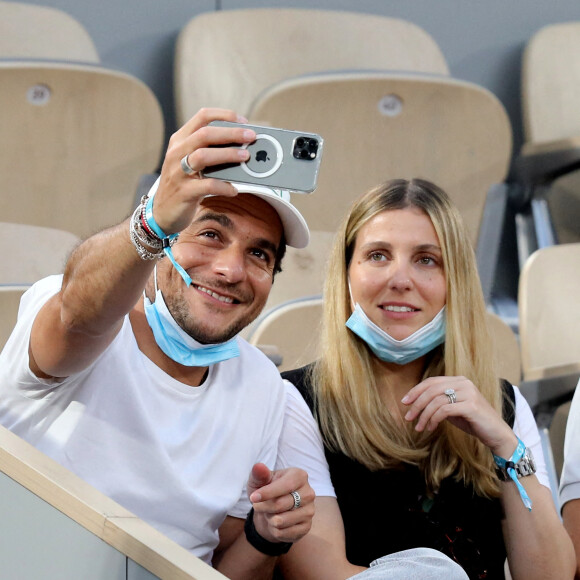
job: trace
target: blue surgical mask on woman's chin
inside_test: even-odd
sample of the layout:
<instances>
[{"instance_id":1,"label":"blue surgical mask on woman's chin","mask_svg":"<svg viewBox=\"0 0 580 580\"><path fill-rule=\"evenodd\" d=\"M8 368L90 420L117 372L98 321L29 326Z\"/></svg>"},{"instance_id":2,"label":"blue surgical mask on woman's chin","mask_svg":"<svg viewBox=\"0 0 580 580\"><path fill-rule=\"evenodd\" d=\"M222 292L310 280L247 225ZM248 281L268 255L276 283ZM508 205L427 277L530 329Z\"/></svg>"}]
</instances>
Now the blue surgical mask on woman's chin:
<instances>
[{"instance_id":1,"label":"blue surgical mask on woman's chin","mask_svg":"<svg viewBox=\"0 0 580 580\"><path fill-rule=\"evenodd\" d=\"M352 314L346 322L346 326L364 341L378 358L387 362L403 365L413 361L423 356L444 342L446 329L445 307L427 324L403 340L396 340L371 321L357 302Z\"/></svg>"},{"instance_id":2,"label":"blue surgical mask on woman's chin","mask_svg":"<svg viewBox=\"0 0 580 580\"><path fill-rule=\"evenodd\" d=\"M167 307L161 292L157 287L155 270L155 299L152 304L144 292L144 306L145 314L158 346L167 356L176 362L185 366L196 367L205 367L239 356L239 347L235 337L223 343L207 345L201 344L186 333L176 322Z\"/></svg>"}]
</instances>

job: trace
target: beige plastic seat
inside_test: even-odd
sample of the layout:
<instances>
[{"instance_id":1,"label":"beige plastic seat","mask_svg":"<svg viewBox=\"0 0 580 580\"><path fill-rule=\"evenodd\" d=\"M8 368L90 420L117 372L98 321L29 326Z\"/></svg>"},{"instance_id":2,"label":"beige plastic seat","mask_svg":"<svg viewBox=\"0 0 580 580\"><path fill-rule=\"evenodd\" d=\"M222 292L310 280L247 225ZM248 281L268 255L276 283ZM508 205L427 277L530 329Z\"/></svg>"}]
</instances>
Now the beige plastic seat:
<instances>
[{"instance_id":1,"label":"beige plastic seat","mask_svg":"<svg viewBox=\"0 0 580 580\"><path fill-rule=\"evenodd\" d=\"M522 377L521 360L521 353L518 339L516 335L509 325L500 317L488 311L488 326L493 342L497 372L498 376L507 380L514 385L520 385Z\"/></svg>"},{"instance_id":2,"label":"beige plastic seat","mask_svg":"<svg viewBox=\"0 0 580 580\"><path fill-rule=\"evenodd\" d=\"M29 58L55 60L68 60L95 63L99 63L99 57L92 39L83 25L70 15L60 10L50 7L18 2L8 2L0 1L0 58L9 59Z\"/></svg>"},{"instance_id":3,"label":"beige plastic seat","mask_svg":"<svg viewBox=\"0 0 580 580\"><path fill-rule=\"evenodd\" d=\"M461 212L475 245L488 189L505 179L511 158L512 144L511 127L504 107L491 92L475 84L444 77L398 73L330 73L283 81L265 92L255 101L250 113L250 120L265 119L269 125L319 132L325 139L324 152L316 191L311 195L293 195L292 202L303 212L312 230L334 231L353 200L369 188L388 179L420 177L433 181L448 192ZM296 102L308 102L309 106L296 106Z\"/></svg>"},{"instance_id":4,"label":"beige plastic seat","mask_svg":"<svg viewBox=\"0 0 580 580\"><path fill-rule=\"evenodd\" d=\"M68 255L79 242L79 238L70 232L30 225L4 222L0 222L0 246L11 249L4 253L0 270L0 350L2 349L16 322L20 299L22 295L34 282L48 275L62 273Z\"/></svg>"},{"instance_id":5,"label":"beige plastic seat","mask_svg":"<svg viewBox=\"0 0 580 580\"><path fill-rule=\"evenodd\" d=\"M280 371L290 370L311 363L319 357L320 327L322 315L322 299L319 295L286 302L278 305L261 316L248 340L252 344L261 348L277 363Z\"/></svg>"},{"instance_id":6,"label":"beige plastic seat","mask_svg":"<svg viewBox=\"0 0 580 580\"><path fill-rule=\"evenodd\" d=\"M209 12L194 17L181 31L176 45L175 64L175 90L177 119L181 125L200 108L206 106L231 108L242 114L247 114L254 99L263 91L288 78L327 71L364 70L401 70L448 75L449 69L441 51L431 36L423 29L408 21L375 15L341 11L283 8L260 8ZM307 109L312 103L306 99L300 99L293 105Z\"/></svg>"},{"instance_id":7,"label":"beige plastic seat","mask_svg":"<svg viewBox=\"0 0 580 580\"><path fill-rule=\"evenodd\" d=\"M16 323L20 300L25 291L29 288L29 285L22 285L0 285L0 351L2 350L11 333Z\"/></svg>"},{"instance_id":8,"label":"beige plastic seat","mask_svg":"<svg viewBox=\"0 0 580 580\"><path fill-rule=\"evenodd\" d=\"M538 250L531 255L521 272L518 299L520 318L520 335L522 358L523 376L526 381L538 380L576 373L580 374L580 294L580 243L556 245Z\"/></svg>"},{"instance_id":9,"label":"beige plastic seat","mask_svg":"<svg viewBox=\"0 0 580 580\"><path fill-rule=\"evenodd\" d=\"M95 66L29 61L0 61L0 203L0 216L3 221L39 225L68 231L83 237L121 220L131 212L140 177L157 169L164 141L164 124L160 106L152 91L143 83L132 76Z\"/></svg>"},{"instance_id":10,"label":"beige plastic seat","mask_svg":"<svg viewBox=\"0 0 580 580\"><path fill-rule=\"evenodd\" d=\"M16 223L0 222L0 245L11 250L4 253L0 270L0 285L22 285L31 284L48 275L62 273L67 258L72 249L81 241L78 237L70 232L49 228Z\"/></svg>"},{"instance_id":11,"label":"beige plastic seat","mask_svg":"<svg viewBox=\"0 0 580 580\"><path fill-rule=\"evenodd\" d=\"M580 96L580 22L567 22L544 26L529 39L524 52L522 66L522 103L525 143L522 150L524 154L580 147L580 119L577 113L577 103Z\"/></svg>"},{"instance_id":12,"label":"beige plastic seat","mask_svg":"<svg viewBox=\"0 0 580 580\"><path fill-rule=\"evenodd\" d=\"M572 398L580 375L580 335L578 331L580 320L580 243L549 246L533 252L525 263L520 275L518 294L522 364L524 382L522 392L532 407L539 428L552 485L555 504L560 505L557 495L558 481L563 459L563 444L568 406L564 404Z\"/></svg>"},{"instance_id":13,"label":"beige plastic seat","mask_svg":"<svg viewBox=\"0 0 580 580\"><path fill-rule=\"evenodd\" d=\"M580 242L580 189L580 121L576 105L580 98L580 21L552 24L542 28L531 37L526 46L523 57L521 87L524 136L525 140L515 165L517 177L529 187L528 196L533 207L533 216L526 221L533 222L537 240L536 247L544 247L553 243Z\"/></svg>"}]
</instances>

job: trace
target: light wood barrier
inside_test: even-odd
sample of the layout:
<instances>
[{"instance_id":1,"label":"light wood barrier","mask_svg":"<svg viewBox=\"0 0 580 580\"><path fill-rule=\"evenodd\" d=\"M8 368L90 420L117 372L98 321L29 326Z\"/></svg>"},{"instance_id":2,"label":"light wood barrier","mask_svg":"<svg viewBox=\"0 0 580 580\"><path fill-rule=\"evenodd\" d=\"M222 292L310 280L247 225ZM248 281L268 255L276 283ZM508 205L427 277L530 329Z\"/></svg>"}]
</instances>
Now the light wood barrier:
<instances>
[{"instance_id":1,"label":"light wood barrier","mask_svg":"<svg viewBox=\"0 0 580 580\"><path fill-rule=\"evenodd\" d=\"M6 580L21 578L42 578L46 580L98 580L150 580L154 578L177 580L224 580L224 576L109 498L5 428L0 427L0 577Z\"/></svg>"}]
</instances>

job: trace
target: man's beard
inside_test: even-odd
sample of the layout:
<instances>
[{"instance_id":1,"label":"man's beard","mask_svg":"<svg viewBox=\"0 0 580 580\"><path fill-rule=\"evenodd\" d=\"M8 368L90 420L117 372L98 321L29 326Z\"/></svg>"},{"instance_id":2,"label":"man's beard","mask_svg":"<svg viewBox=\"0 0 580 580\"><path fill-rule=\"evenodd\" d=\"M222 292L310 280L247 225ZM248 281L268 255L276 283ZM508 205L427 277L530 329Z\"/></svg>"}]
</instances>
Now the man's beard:
<instances>
[{"instance_id":1,"label":"man's beard","mask_svg":"<svg viewBox=\"0 0 580 580\"><path fill-rule=\"evenodd\" d=\"M175 321L188 335L201 344L217 344L226 342L236 336L258 316L263 307L248 310L245 316L232 322L230 325L218 333L213 329L204 328L205 325L198 323L191 311L189 306L182 294L169 297L164 297L168 309ZM220 286L225 292L228 289L222 284L217 284L213 282L207 286L220 290ZM185 291L198 291L189 289ZM204 286L201 282L199 285ZM239 291L234 294L238 295Z\"/></svg>"}]
</instances>

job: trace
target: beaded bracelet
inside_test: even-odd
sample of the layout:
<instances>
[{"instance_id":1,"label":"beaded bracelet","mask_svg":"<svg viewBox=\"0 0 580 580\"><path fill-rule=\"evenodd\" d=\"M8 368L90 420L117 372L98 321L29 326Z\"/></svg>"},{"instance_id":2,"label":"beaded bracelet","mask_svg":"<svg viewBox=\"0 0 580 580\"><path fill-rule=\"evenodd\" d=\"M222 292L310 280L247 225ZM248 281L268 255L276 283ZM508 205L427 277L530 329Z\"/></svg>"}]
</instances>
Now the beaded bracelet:
<instances>
[{"instance_id":1,"label":"beaded bracelet","mask_svg":"<svg viewBox=\"0 0 580 580\"><path fill-rule=\"evenodd\" d=\"M146 231L147 235L156 240L161 240L157 234L152 230L147 221L145 213L146 213L146 204L142 203L139 207L140 207L140 221L142 228Z\"/></svg>"},{"instance_id":2,"label":"beaded bracelet","mask_svg":"<svg viewBox=\"0 0 580 580\"><path fill-rule=\"evenodd\" d=\"M526 451L526 448L523 442L518 438L518 445L509 460L507 460L497 455L493 454L493 458L497 466L506 472L516 485L523 503L530 512L532 508L532 502L521 483L519 482L517 473L515 467L518 462L523 458Z\"/></svg>"}]
</instances>

